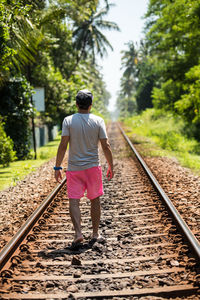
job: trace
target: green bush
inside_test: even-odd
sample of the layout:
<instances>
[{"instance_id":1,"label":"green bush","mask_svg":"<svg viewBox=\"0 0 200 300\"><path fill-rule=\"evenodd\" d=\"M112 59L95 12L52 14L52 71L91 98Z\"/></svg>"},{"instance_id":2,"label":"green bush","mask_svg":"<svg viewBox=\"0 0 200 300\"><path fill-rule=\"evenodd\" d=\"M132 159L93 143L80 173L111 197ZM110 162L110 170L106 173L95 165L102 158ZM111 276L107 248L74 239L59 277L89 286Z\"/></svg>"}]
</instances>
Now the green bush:
<instances>
[{"instance_id":1,"label":"green bush","mask_svg":"<svg viewBox=\"0 0 200 300\"><path fill-rule=\"evenodd\" d=\"M140 135L145 136L149 138L162 148L168 150L173 151L186 152L195 154L199 154L199 142L192 138L187 138L187 134L184 132L185 124L181 118L177 116L177 117L173 116L172 113L161 110L152 109L148 109L141 114L125 120L124 119L124 123L128 126L132 127L134 133Z\"/></svg>"},{"instance_id":2,"label":"green bush","mask_svg":"<svg viewBox=\"0 0 200 300\"><path fill-rule=\"evenodd\" d=\"M163 108L167 111L174 111L174 105L175 101L179 99L182 88L181 83L177 81L172 81L174 80L170 79L169 80L161 84L161 87L159 88L154 87L152 92L153 104L154 108L158 109L162 109Z\"/></svg>"},{"instance_id":3,"label":"green bush","mask_svg":"<svg viewBox=\"0 0 200 300\"><path fill-rule=\"evenodd\" d=\"M8 166L10 162L14 161L16 159L15 152L14 150L13 152L13 142L9 136L7 136L4 130L4 124L0 117L0 164L2 164L4 166Z\"/></svg>"},{"instance_id":4,"label":"green bush","mask_svg":"<svg viewBox=\"0 0 200 300\"><path fill-rule=\"evenodd\" d=\"M179 114L182 115L186 123L186 127L187 133L189 136L193 136L200 141L200 133L199 129L200 123L200 64L190 69L188 73L186 73L186 82L184 85L184 94L182 95L180 100L175 103L175 109L177 109Z\"/></svg>"},{"instance_id":5,"label":"green bush","mask_svg":"<svg viewBox=\"0 0 200 300\"><path fill-rule=\"evenodd\" d=\"M30 148L30 137L31 133L30 128L30 118L33 113L33 109L30 101L32 92L30 85L24 77L19 78L15 78L3 84L0 89L0 111L2 116L5 123L4 129L7 135L13 140L14 144L14 150L16 153L18 159L25 159L29 158Z\"/></svg>"},{"instance_id":6,"label":"green bush","mask_svg":"<svg viewBox=\"0 0 200 300\"><path fill-rule=\"evenodd\" d=\"M191 168L192 169L199 174L200 170L200 143L193 138L188 138L188 134L185 129L185 123L180 116L175 116L171 113L163 110L153 109L148 109L141 114L130 118L128 118L123 120L129 135L138 144L142 144L142 150L143 155L148 156L163 156L176 157L182 166Z\"/></svg>"}]
</instances>

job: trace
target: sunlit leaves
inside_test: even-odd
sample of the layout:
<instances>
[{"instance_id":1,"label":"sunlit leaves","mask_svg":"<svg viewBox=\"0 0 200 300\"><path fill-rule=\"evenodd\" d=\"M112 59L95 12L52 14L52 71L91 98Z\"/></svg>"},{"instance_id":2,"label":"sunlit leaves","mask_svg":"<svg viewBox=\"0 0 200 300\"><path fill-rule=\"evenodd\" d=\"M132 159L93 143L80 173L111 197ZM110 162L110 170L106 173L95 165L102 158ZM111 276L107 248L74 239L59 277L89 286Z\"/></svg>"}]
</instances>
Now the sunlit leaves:
<instances>
[{"instance_id":1,"label":"sunlit leaves","mask_svg":"<svg viewBox=\"0 0 200 300\"><path fill-rule=\"evenodd\" d=\"M117 102L118 108L121 112L121 115L126 117L127 115L135 113L144 110L149 107L152 107L152 101L151 94L153 86L154 80L155 79L153 74L151 61L148 56L148 49L146 44L142 40L139 47L135 45L131 41L127 44L128 50L122 50L121 69L124 70L121 79L119 96Z\"/></svg>"},{"instance_id":2,"label":"sunlit leaves","mask_svg":"<svg viewBox=\"0 0 200 300\"><path fill-rule=\"evenodd\" d=\"M192 67L188 73L186 73L186 77L188 80L188 82L184 84L184 92L180 100L175 103L175 106L178 111L183 115L185 119L190 121L194 123L200 123L200 65L196 65L198 66Z\"/></svg>"},{"instance_id":3,"label":"sunlit leaves","mask_svg":"<svg viewBox=\"0 0 200 300\"><path fill-rule=\"evenodd\" d=\"M1 57L0 66L0 80L9 76L9 72L14 68L21 70L22 66L26 64L30 61L34 61L34 55L36 51L38 42L40 42L41 36L38 32L31 19L29 13L32 5L23 5L22 0L15 0L7 1L3 0L0 5L0 38L1 46L0 53Z\"/></svg>"},{"instance_id":4,"label":"sunlit leaves","mask_svg":"<svg viewBox=\"0 0 200 300\"><path fill-rule=\"evenodd\" d=\"M96 95L95 100L95 104L101 110L105 109L109 96L97 65L93 62L96 52L102 56L106 53L108 47L112 48L109 42L101 31L107 29L118 29L117 25L102 18L112 6L105 0L106 8L102 10L96 9L100 1L96 0L87 1L85 0L37 0L33 1L29 0L0 0L0 40L1 44L0 51L0 80L3 85L11 77L13 78L18 76L25 75L27 80L34 86L45 86L45 99L46 111L43 116L43 121L49 124L54 124L59 122L67 114L73 113L75 109L74 99L78 89L86 87L95 91ZM84 47L74 47L73 32L79 25L84 24L91 20L92 15L94 21L89 27L91 35L86 37ZM87 50L87 55L82 56L82 49Z\"/></svg>"},{"instance_id":5,"label":"sunlit leaves","mask_svg":"<svg viewBox=\"0 0 200 300\"><path fill-rule=\"evenodd\" d=\"M195 0L180 0L172 1L168 0L160 1L150 0L148 10L146 17L147 21L146 26L146 35L152 61L154 65L154 69L158 76L160 87L155 88L153 92L154 103L157 107L161 107L182 115L187 122L191 122L197 125L200 124L199 111L200 106L199 97L199 83L200 79L199 68L200 38L200 2Z\"/></svg>"},{"instance_id":6,"label":"sunlit leaves","mask_svg":"<svg viewBox=\"0 0 200 300\"><path fill-rule=\"evenodd\" d=\"M137 66L136 68L137 62L137 58L138 54L133 42L128 42L127 44L128 50L124 50L121 52L122 56L121 61L121 69L124 70L121 80L121 93L125 96L131 97L135 91L135 77L137 70Z\"/></svg>"}]
</instances>

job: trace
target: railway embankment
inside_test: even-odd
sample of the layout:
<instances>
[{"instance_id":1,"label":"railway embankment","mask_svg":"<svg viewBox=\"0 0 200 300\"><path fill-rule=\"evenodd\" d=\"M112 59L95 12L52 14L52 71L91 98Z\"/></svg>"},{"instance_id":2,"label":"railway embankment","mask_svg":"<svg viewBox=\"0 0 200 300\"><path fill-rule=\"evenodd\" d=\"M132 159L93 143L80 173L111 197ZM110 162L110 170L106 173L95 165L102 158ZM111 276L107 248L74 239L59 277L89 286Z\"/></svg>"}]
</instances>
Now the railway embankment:
<instances>
[{"instance_id":1,"label":"railway embankment","mask_svg":"<svg viewBox=\"0 0 200 300\"><path fill-rule=\"evenodd\" d=\"M33 211L56 185L54 178L53 166L55 162L55 157L48 162L45 163L36 170L28 175L22 180L17 182L16 186L13 186L0 192L0 222L1 226L0 231L1 237L0 249L4 246L17 231ZM143 156L143 158L161 185L180 213L184 215L186 221L199 240L200 240L200 223L199 219L200 211L200 176L194 175L190 169L182 167L175 158L162 157L156 156ZM133 144L140 153L142 150L142 144L135 144L133 139Z\"/></svg>"},{"instance_id":2,"label":"railway embankment","mask_svg":"<svg viewBox=\"0 0 200 300\"><path fill-rule=\"evenodd\" d=\"M115 177L110 181L104 180L104 187L105 193L102 197L102 214L100 226L102 238L94 244L90 244L91 224L89 213L91 205L86 197L81 198L82 225L84 240L78 250L70 247L74 232L72 228L69 213L69 203L66 192L66 185L64 184L45 210L30 230L20 246L10 260L5 260L5 255L1 254L3 269L1 273L0 291L3 299L119 299L155 299L175 297L179 299L199 299L199 265L193 254L191 245L176 225L176 220L169 212L164 203L164 198L152 184L147 172L132 153L116 125L112 124L108 130L115 160ZM103 172L106 173L107 166L104 157L102 157ZM183 212L181 217L185 217Z\"/></svg>"}]
</instances>

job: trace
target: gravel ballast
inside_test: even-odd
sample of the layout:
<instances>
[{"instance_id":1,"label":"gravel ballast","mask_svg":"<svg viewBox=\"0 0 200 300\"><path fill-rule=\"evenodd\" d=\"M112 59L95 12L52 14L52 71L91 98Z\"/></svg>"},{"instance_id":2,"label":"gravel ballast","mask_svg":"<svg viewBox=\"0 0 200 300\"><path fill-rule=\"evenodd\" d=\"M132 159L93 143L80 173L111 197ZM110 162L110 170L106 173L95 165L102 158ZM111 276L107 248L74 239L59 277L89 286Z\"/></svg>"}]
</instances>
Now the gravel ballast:
<instances>
[{"instance_id":1,"label":"gravel ballast","mask_svg":"<svg viewBox=\"0 0 200 300\"><path fill-rule=\"evenodd\" d=\"M1 233L0 249L6 244L41 202L51 191L57 184L54 178L54 174L53 167L55 163L55 157L48 162L45 163L34 172L25 177L23 180L18 182L16 186L7 189L0 192L0 235ZM175 159L164 157L147 157L144 159L157 179L184 219L192 230L196 237L200 240L200 177L194 175L190 170L180 166ZM62 165L66 166L66 162Z\"/></svg>"}]
</instances>

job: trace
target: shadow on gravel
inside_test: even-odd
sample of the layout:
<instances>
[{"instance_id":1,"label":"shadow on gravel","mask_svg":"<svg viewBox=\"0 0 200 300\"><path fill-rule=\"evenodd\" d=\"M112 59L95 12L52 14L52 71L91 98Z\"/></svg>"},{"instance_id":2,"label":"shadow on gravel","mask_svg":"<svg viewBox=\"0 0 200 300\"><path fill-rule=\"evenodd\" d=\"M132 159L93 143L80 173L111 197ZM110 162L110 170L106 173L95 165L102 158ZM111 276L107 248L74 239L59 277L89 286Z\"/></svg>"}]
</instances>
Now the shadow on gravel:
<instances>
[{"instance_id":1,"label":"shadow on gravel","mask_svg":"<svg viewBox=\"0 0 200 300\"><path fill-rule=\"evenodd\" d=\"M91 241L87 243L82 243L78 245L75 247L73 247L70 245L65 248L51 251L49 252L44 251L40 251L38 254L38 257L42 257L44 259L50 259L48 258L54 259L58 257L62 257L67 254L69 255L80 254L85 252L90 249L91 249L97 252L102 252L102 250L99 244L94 242L92 244Z\"/></svg>"}]
</instances>

